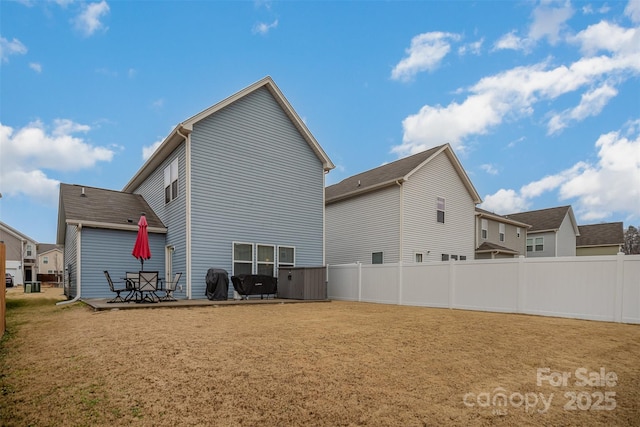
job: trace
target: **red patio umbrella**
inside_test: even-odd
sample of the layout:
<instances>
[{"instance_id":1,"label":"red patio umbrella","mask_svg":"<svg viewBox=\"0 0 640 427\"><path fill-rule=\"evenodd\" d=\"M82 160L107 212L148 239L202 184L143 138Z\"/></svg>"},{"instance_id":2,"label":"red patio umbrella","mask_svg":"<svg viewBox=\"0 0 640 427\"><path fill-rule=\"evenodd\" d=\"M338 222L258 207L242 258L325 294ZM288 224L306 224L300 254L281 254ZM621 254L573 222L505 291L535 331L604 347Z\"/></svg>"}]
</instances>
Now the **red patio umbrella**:
<instances>
[{"instance_id":1,"label":"red patio umbrella","mask_svg":"<svg viewBox=\"0 0 640 427\"><path fill-rule=\"evenodd\" d=\"M148 237L146 216L142 214L138 223L139 228L135 244L132 253L133 257L140 259L141 263L141 270L143 270L144 259L151 259L151 254Z\"/></svg>"}]
</instances>

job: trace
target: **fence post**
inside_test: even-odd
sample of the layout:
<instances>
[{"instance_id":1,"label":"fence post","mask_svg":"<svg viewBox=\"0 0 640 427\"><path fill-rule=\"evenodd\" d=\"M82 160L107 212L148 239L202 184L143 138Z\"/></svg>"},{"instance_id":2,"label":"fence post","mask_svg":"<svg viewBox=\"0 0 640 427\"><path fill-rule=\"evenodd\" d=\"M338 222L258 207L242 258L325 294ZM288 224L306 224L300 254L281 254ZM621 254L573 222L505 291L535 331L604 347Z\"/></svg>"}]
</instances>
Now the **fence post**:
<instances>
[{"instance_id":1,"label":"fence post","mask_svg":"<svg viewBox=\"0 0 640 427\"><path fill-rule=\"evenodd\" d=\"M449 288L449 309L454 308L455 292L455 265L453 259L451 259L447 262L449 262L449 278L448 282Z\"/></svg>"},{"instance_id":2,"label":"fence post","mask_svg":"<svg viewBox=\"0 0 640 427\"><path fill-rule=\"evenodd\" d=\"M359 262L357 262L358 270L358 302L361 302L362 300L362 264Z\"/></svg>"},{"instance_id":3,"label":"fence post","mask_svg":"<svg viewBox=\"0 0 640 427\"><path fill-rule=\"evenodd\" d=\"M398 266L398 305L402 305L402 301L403 291L402 287L403 285L403 265L402 261L399 261Z\"/></svg>"},{"instance_id":4,"label":"fence post","mask_svg":"<svg viewBox=\"0 0 640 427\"><path fill-rule=\"evenodd\" d=\"M616 276L614 294L614 321L621 323L623 315L623 302L624 264L623 266L624 258L624 253L618 252L616 259Z\"/></svg>"},{"instance_id":5,"label":"fence post","mask_svg":"<svg viewBox=\"0 0 640 427\"><path fill-rule=\"evenodd\" d=\"M525 267L526 269L525 260L525 256L521 255L518 258L518 273L517 292L516 309L516 313L523 313L525 304L525 290L526 276Z\"/></svg>"}]
</instances>

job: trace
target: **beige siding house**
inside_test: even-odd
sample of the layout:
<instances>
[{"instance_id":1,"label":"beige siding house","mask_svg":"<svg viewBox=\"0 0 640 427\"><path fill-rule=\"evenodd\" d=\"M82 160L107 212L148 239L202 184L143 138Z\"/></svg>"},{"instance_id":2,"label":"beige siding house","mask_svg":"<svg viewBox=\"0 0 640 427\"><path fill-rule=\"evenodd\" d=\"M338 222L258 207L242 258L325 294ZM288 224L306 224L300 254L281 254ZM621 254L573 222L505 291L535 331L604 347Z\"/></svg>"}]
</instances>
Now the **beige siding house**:
<instances>
[{"instance_id":1,"label":"beige siding house","mask_svg":"<svg viewBox=\"0 0 640 427\"><path fill-rule=\"evenodd\" d=\"M37 242L33 239L17 230L0 221L0 241L4 241L6 248L6 272L12 275L14 279L14 285L21 285L27 282L36 280Z\"/></svg>"},{"instance_id":2,"label":"beige siding house","mask_svg":"<svg viewBox=\"0 0 640 427\"><path fill-rule=\"evenodd\" d=\"M39 244L37 248L38 249L37 262L37 274L54 274L58 276L61 282L64 266L62 248L54 244Z\"/></svg>"},{"instance_id":3,"label":"beige siding house","mask_svg":"<svg viewBox=\"0 0 640 427\"><path fill-rule=\"evenodd\" d=\"M619 252L621 252L621 248L624 243L624 231L622 222L615 222L611 223L607 223L579 226L580 236L577 237L576 244L576 256L603 255L615 255Z\"/></svg>"},{"instance_id":4,"label":"beige siding house","mask_svg":"<svg viewBox=\"0 0 640 427\"><path fill-rule=\"evenodd\" d=\"M526 254L526 247L527 231L531 226L528 224L510 219L500 215L487 211L480 208L476 208L476 244L475 259L484 259L511 258Z\"/></svg>"},{"instance_id":5,"label":"beige siding house","mask_svg":"<svg viewBox=\"0 0 640 427\"><path fill-rule=\"evenodd\" d=\"M474 224L475 205L482 201L448 143L353 176L326 188L326 258L328 264L342 264L358 262L368 264L395 263L416 263L454 259L464 260L475 258Z\"/></svg>"}]
</instances>

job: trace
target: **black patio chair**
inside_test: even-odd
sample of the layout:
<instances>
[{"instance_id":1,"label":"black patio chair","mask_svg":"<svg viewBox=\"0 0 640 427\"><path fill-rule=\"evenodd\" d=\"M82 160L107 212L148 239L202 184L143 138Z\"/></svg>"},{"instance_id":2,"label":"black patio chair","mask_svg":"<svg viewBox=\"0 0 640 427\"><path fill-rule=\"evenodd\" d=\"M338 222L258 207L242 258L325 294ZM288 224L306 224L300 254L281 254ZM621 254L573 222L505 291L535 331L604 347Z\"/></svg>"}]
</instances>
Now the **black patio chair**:
<instances>
[{"instance_id":1,"label":"black patio chair","mask_svg":"<svg viewBox=\"0 0 640 427\"><path fill-rule=\"evenodd\" d=\"M165 289L164 287L165 295L159 299L162 301L177 301L177 300L174 296L173 298L173 293L176 289L182 273L181 272L179 273L175 273L173 281L167 281L165 284Z\"/></svg>"},{"instance_id":2,"label":"black patio chair","mask_svg":"<svg viewBox=\"0 0 640 427\"><path fill-rule=\"evenodd\" d=\"M159 301L159 298L155 292L157 291L158 287L158 271L139 271L139 283L138 290L141 294L141 299L136 302L152 302L154 303ZM147 293L145 296L145 292Z\"/></svg>"},{"instance_id":3,"label":"black patio chair","mask_svg":"<svg viewBox=\"0 0 640 427\"><path fill-rule=\"evenodd\" d=\"M139 272L126 272L125 275L126 288L129 293L125 298L126 301L137 301L138 299Z\"/></svg>"},{"instance_id":4,"label":"black patio chair","mask_svg":"<svg viewBox=\"0 0 640 427\"><path fill-rule=\"evenodd\" d=\"M127 289L123 282L114 282L111 278L108 272L109 271L104 271L104 274L108 282L111 291L115 293L116 293L116 297L106 302L110 303L123 302L127 302L120 295L121 292L123 292L127 291ZM121 284L125 287L119 288L121 287L116 287L115 283Z\"/></svg>"}]
</instances>

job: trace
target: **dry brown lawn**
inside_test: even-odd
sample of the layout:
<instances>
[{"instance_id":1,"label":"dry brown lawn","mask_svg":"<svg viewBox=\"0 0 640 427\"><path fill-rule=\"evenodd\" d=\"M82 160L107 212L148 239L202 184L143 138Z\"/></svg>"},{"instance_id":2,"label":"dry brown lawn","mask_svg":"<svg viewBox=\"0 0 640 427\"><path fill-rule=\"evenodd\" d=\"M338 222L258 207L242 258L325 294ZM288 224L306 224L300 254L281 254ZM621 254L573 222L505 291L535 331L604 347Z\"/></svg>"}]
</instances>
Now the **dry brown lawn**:
<instances>
[{"instance_id":1,"label":"dry brown lawn","mask_svg":"<svg viewBox=\"0 0 640 427\"><path fill-rule=\"evenodd\" d=\"M177 426L243 425L248 426L324 425L328 426L519 425L640 425L640 326L531 316L347 302L127 310L94 312L83 304L54 306L55 300L61 298L60 289L46 289L40 294L23 294L20 287L8 294L8 331L0 344L0 424L10 426L110 425ZM553 381L570 372L565 385L552 386L547 379L537 386L537 369L548 368ZM579 385L581 369L595 381L590 385ZM606 372L609 382L594 384L602 369ZM506 404L493 398L501 392L507 396Z\"/></svg>"}]
</instances>

